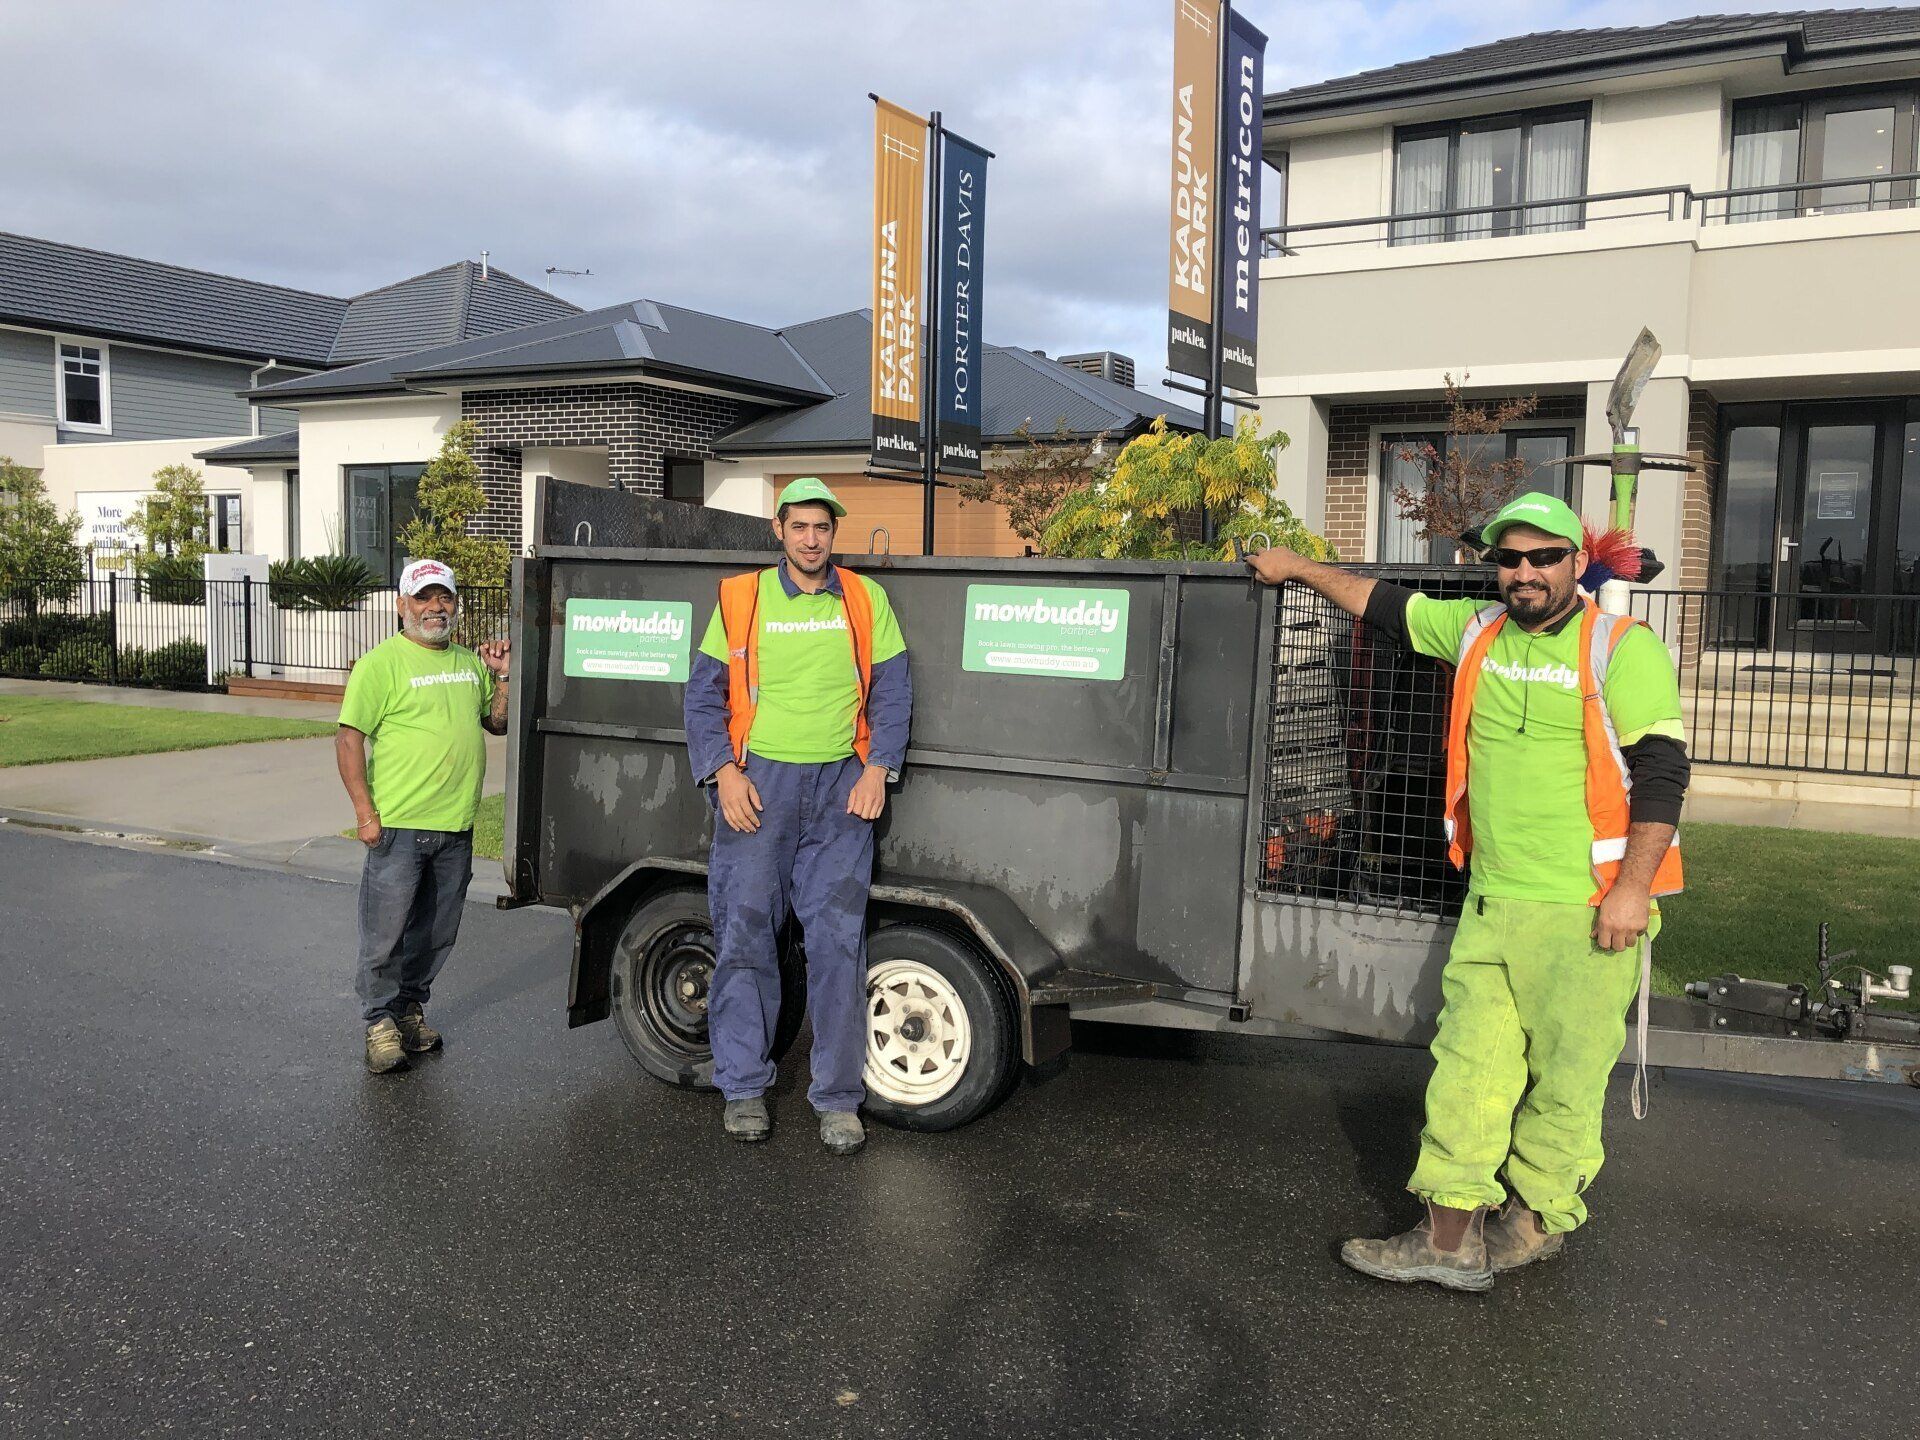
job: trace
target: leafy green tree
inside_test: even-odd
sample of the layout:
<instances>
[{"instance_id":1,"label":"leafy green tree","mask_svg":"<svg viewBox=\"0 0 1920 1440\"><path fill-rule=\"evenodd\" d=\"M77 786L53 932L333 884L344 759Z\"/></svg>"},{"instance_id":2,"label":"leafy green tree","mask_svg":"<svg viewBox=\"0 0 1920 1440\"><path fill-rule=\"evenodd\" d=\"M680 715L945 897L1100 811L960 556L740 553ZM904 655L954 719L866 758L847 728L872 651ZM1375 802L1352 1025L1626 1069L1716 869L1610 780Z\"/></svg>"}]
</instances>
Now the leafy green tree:
<instances>
[{"instance_id":1,"label":"leafy green tree","mask_svg":"<svg viewBox=\"0 0 1920 1440\"><path fill-rule=\"evenodd\" d=\"M1289 442L1283 432L1261 435L1258 416L1248 416L1231 435L1211 441L1200 435L1169 431L1163 418L1121 450L1108 477L1063 499L1045 527L1041 548L1046 555L1103 559L1232 559L1234 539L1250 545L1257 534L1316 559L1333 558L1332 547L1304 525L1274 493L1274 455ZM1217 543L1208 548L1192 537L1193 519L1203 513L1211 516Z\"/></svg>"},{"instance_id":2,"label":"leafy green tree","mask_svg":"<svg viewBox=\"0 0 1920 1440\"><path fill-rule=\"evenodd\" d=\"M420 478L415 517L402 529L399 538L403 553L410 558L432 558L450 565L460 586L501 586L508 582L512 553L506 542L468 534L468 523L488 507L472 445L481 433L476 423L462 419L448 429L439 452Z\"/></svg>"},{"instance_id":3,"label":"leafy green tree","mask_svg":"<svg viewBox=\"0 0 1920 1440\"><path fill-rule=\"evenodd\" d=\"M82 523L77 511L63 514L49 498L39 470L16 464L10 457L0 456L0 603L34 612L42 602L66 602L77 592L84 575L84 559L76 539Z\"/></svg>"},{"instance_id":4,"label":"leafy green tree","mask_svg":"<svg viewBox=\"0 0 1920 1440\"><path fill-rule=\"evenodd\" d=\"M172 464L155 471L152 477L153 491L129 518L126 526L143 540L153 556L171 556L192 562L208 552L206 541L208 522L207 499L201 471L185 464Z\"/></svg>"}]
</instances>

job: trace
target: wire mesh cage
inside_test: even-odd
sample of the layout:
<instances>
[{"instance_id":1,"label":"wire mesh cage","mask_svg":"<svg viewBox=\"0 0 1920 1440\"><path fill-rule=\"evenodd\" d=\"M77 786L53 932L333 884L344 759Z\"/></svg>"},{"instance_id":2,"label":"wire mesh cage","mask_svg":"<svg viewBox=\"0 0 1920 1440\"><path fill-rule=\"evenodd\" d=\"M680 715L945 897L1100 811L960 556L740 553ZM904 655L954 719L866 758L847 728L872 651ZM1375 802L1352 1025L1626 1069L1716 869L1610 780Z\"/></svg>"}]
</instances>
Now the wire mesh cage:
<instances>
[{"instance_id":1,"label":"wire mesh cage","mask_svg":"<svg viewBox=\"0 0 1920 1440\"><path fill-rule=\"evenodd\" d=\"M1399 645L1300 585L1290 583L1279 594L1272 672L1271 717L1259 876L1261 893L1410 915L1443 916L1458 910L1466 879L1449 865L1441 829L1445 764L1444 745L1451 670ZM1492 574L1464 567L1366 567L1366 573L1438 598L1493 598Z\"/></svg>"}]
</instances>

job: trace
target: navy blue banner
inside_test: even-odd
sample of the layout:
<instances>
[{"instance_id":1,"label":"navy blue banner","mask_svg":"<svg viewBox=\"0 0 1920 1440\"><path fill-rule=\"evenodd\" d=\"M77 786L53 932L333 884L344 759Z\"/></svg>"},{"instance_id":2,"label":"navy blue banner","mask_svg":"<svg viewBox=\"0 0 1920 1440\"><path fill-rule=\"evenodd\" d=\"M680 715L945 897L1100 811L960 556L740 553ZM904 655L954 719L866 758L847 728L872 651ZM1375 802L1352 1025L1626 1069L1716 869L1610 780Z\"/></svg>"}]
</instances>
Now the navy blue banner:
<instances>
[{"instance_id":1,"label":"navy blue banner","mask_svg":"<svg viewBox=\"0 0 1920 1440\"><path fill-rule=\"evenodd\" d=\"M983 348L981 339L982 273L987 155L975 146L947 132L941 144L939 282L932 344L938 469L941 473L983 474L981 397Z\"/></svg>"},{"instance_id":2,"label":"navy blue banner","mask_svg":"<svg viewBox=\"0 0 1920 1440\"><path fill-rule=\"evenodd\" d=\"M1222 260L1217 276L1222 288L1222 385L1248 394L1256 391L1257 318L1259 281L1262 156L1263 65L1266 36L1236 11L1230 10L1227 37L1226 74L1220 102L1224 160L1220 195Z\"/></svg>"}]
</instances>

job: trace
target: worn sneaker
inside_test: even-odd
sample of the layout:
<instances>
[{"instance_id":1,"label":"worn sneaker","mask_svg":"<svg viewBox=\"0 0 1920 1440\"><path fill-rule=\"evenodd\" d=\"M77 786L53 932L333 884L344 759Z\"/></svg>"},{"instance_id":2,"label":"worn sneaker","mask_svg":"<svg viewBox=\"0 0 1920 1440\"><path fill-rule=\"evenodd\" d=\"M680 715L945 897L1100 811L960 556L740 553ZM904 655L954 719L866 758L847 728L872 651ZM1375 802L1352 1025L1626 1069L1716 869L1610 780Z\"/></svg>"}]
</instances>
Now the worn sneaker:
<instances>
[{"instance_id":1,"label":"worn sneaker","mask_svg":"<svg viewBox=\"0 0 1920 1440\"><path fill-rule=\"evenodd\" d=\"M724 1132L729 1138L748 1143L764 1141L770 1133L771 1122L767 1104L762 1096L727 1101L724 1108L723 1125Z\"/></svg>"},{"instance_id":2,"label":"worn sneaker","mask_svg":"<svg viewBox=\"0 0 1920 1440\"><path fill-rule=\"evenodd\" d=\"M373 1073L384 1073L406 1069L409 1065L400 1029L392 1017L388 1016L368 1027L366 1033L366 1068Z\"/></svg>"},{"instance_id":3,"label":"worn sneaker","mask_svg":"<svg viewBox=\"0 0 1920 1440\"><path fill-rule=\"evenodd\" d=\"M1537 1215L1516 1196L1511 1196L1505 1205L1485 1227L1485 1246L1490 1267L1496 1273L1513 1270L1534 1262L1548 1260L1558 1255L1564 1246L1565 1234L1544 1232Z\"/></svg>"},{"instance_id":4,"label":"worn sneaker","mask_svg":"<svg viewBox=\"0 0 1920 1440\"><path fill-rule=\"evenodd\" d=\"M423 1008L418 1002L410 1002L401 1009L397 1021L405 1050L410 1053L422 1053L432 1051L441 1047L443 1036L426 1023Z\"/></svg>"},{"instance_id":5,"label":"worn sneaker","mask_svg":"<svg viewBox=\"0 0 1920 1440\"><path fill-rule=\"evenodd\" d=\"M1494 1279L1484 1232L1485 1208L1468 1212L1429 1205L1427 1218L1406 1233L1384 1240L1354 1239L1343 1244L1340 1258L1351 1268L1376 1278L1398 1282L1425 1281L1455 1290L1479 1292L1491 1289ZM1436 1242L1436 1230L1441 1238L1455 1241L1448 1249Z\"/></svg>"},{"instance_id":6,"label":"worn sneaker","mask_svg":"<svg viewBox=\"0 0 1920 1440\"><path fill-rule=\"evenodd\" d=\"M857 1113L837 1111L820 1112L820 1138L826 1149L837 1155L850 1155L860 1150L865 1144L865 1131Z\"/></svg>"}]
</instances>

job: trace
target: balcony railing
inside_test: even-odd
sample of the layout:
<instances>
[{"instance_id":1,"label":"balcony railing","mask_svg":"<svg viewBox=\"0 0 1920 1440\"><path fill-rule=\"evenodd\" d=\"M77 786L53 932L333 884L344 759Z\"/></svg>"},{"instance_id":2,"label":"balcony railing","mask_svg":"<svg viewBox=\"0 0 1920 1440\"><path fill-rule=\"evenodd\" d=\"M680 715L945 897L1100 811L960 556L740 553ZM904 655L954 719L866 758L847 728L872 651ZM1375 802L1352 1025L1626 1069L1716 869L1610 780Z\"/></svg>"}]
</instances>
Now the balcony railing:
<instances>
[{"instance_id":1,"label":"balcony railing","mask_svg":"<svg viewBox=\"0 0 1920 1440\"><path fill-rule=\"evenodd\" d=\"M1405 246L1583 230L1595 224L1653 220L1671 223L1716 224L1912 208L1920 191L1920 171L1702 191L1683 185L1596 193L1281 226L1261 231L1264 256L1292 256L1306 251L1341 246Z\"/></svg>"}]
</instances>

